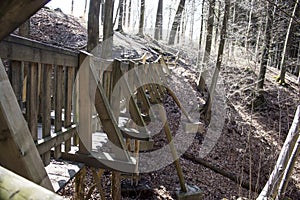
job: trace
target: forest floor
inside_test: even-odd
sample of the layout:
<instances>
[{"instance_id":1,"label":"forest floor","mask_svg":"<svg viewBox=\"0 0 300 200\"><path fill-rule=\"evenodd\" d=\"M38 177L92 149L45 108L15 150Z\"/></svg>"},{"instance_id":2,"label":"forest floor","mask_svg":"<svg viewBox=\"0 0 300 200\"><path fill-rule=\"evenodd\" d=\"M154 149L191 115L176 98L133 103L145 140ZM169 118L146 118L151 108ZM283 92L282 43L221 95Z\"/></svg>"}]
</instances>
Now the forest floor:
<instances>
[{"instance_id":1,"label":"forest floor","mask_svg":"<svg viewBox=\"0 0 300 200\"><path fill-rule=\"evenodd\" d=\"M205 123L205 131L197 133L186 152L193 157L198 158L232 176L238 177L240 181L236 182L210 168L197 163L186 156L181 156L180 161L186 182L190 185L195 185L202 189L204 200L223 199L236 199L243 197L254 200L266 182L273 168L282 145L292 122L295 110L299 102L299 89L296 83L296 78L291 75L287 75L287 85L284 87L277 84L274 78L280 73L276 69L272 68L267 71L264 92L264 103L258 106L253 106L253 102L259 64L247 57L248 53L241 48L236 47L235 53L226 53L221 69L218 89L223 88L223 93L219 94L223 99L225 103L223 108L224 124L213 148L206 156L200 158L200 152L204 149L203 144L211 127L208 122L198 118L201 122ZM55 16L49 16L42 13L37 14L33 21L33 33L32 38L45 42L70 48L74 40L74 49L83 48L86 41L86 31L71 19L63 14L58 14L45 10ZM176 190L180 187L174 165L170 164L154 172L140 174L141 178L148 188L131 192L123 192L122 199L174 199ZM179 81L175 82L179 98L187 102L191 101L191 96L196 98L190 102L197 102L197 105L188 103L186 109L193 112L203 106L204 101L207 96L207 92L201 92L196 89L196 82L199 75L195 68L195 53L181 51L178 62L172 70L172 80L175 76ZM143 39L136 36L123 35L116 32L117 41L119 41L119 47L113 50L121 52L135 52L133 56L139 56L146 52L153 55L153 49L157 48L167 52L171 50L148 39ZM171 98L167 97L164 101L169 123L174 135L182 133L179 125L182 113ZM287 196L293 199L300 199L300 164L298 160L287 191ZM103 176L102 185L106 192L107 199L111 199L110 194L111 183L110 179L111 173L107 170ZM74 193L74 179L59 193L67 199L73 199ZM163 131L154 136L156 150L167 144ZM87 191L93 182L90 168L85 182ZM95 191L92 195L92 199L100 199L99 193ZM57 33L53 31L56 26L64 26L59 28L65 31ZM213 119L209 122L218 125L219 121ZM47 25L39 18L48 18ZM123 180L123 185L129 180ZM190 93L181 91L189 91Z\"/></svg>"}]
</instances>

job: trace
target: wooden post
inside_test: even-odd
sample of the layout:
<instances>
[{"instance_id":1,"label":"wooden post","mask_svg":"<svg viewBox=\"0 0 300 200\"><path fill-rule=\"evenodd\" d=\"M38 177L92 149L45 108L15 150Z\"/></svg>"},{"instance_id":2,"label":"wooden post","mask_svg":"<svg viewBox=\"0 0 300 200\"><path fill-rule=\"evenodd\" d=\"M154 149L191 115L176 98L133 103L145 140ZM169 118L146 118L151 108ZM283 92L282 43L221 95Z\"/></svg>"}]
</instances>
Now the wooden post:
<instances>
[{"instance_id":1,"label":"wooden post","mask_svg":"<svg viewBox=\"0 0 300 200\"><path fill-rule=\"evenodd\" d=\"M55 127L55 132L58 132L62 130L62 102L63 104L62 94L63 72L63 66L56 66L55 73L55 119L54 123ZM59 145L55 147L54 158L57 159L61 157L61 144L59 144Z\"/></svg>"},{"instance_id":2,"label":"wooden post","mask_svg":"<svg viewBox=\"0 0 300 200\"><path fill-rule=\"evenodd\" d=\"M31 132L32 137L34 141L37 141L38 137L37 122L37 118L38 112L37 114L38 106L38 90L37 85L38 87L37 81L38 83L38 65L35 63L30 63L28 67L27 84L27 95L26 93L27 99L26 97L27 109L26 111L27 115L27 120L29 129Z\"/></svg>"},{"instance_id":3,"label":"wooden post","mask_svg":"<svg viewBox=\"0 0 300 200\"><path fill-rule=\"evenodd\" d=\"M79 126L78 133L80 137L79 148L79 153L84 154L89 154L89 152L92 148L92 141L91 122L92 118L91 107L91 101L89 92L90 78L89 80L90 74L90 63L89 59L87 55L83 53L80 53L79 58L80 65L78 81L79 81L79 93L78 97L79 103Z\"/></svg>"},{"instance_id":4,"label":"wooden post","mask_svg":"<svg viewBox=\"0 0 300 200\"><path fill-rule=\"evenodd\" d=\"M64 118L65 116L64 123L64 127L66 128L70 126L71 126L72 122L71 120L72 118L72 94L74 78L74 68L72 67L66 67L65 76L65 109ZM69 152L71 149L71 139L65 141L65 152ZM87 89L88 91L88 86Z\"/></svg>"},{"instance_id":5,"label":"wooden post","mask_svg":"<svg viewBox=\"0 0 300 200\"><path fill-rule=\"evenodd\" d=\"M22 101L22 90L21 73L21 62L17 61L12 61L11 64L11 68L12 76L11 83L16 96L19 104L21 107Z\"/></svg>"},{"instance_id":6,"label":"wooden post","mask_svg":"<svg viewBox=\"0 0 300 200\"><path fill-rule=\"evenodd\" d=\"M51 65L46 64L42 66L43 85L42 94L42 106L43 110L42 117L42 134L43 138L51 135L51 83L52 69L52 65ZM49 164L50 164L50 151L49 151L42 155L43 161L45 166Z\"/></svg>"}]
</instances>

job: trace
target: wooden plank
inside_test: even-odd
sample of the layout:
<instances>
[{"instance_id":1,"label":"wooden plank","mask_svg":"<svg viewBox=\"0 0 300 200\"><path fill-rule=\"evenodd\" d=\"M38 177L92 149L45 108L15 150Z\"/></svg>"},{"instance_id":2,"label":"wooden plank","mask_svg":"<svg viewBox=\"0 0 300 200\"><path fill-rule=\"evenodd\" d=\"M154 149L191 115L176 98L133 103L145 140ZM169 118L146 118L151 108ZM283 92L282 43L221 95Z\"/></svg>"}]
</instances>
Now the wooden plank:
<instances>
[{"instance_id":1,"label":"wooden plank","mask_svg":"<svg viewBox=\"0 0 300 200\"><path fill-rule=\"evenodd\" d=\"M27 106L26 112L27 116L27 120L29 129L31 131L31 135L34 141L37 141L38 137L37 128L37 118L38 112L37 114L38 106L38 88L37 90L38 83L37 85L38 79L38 64L36 63L30 63L28 67L27 84L26 96L27 96L26 100Z\"/></svg>"},{"instance_id":2,"label":"wooden plank","mask_svg":"<svg viewBox=\"0 0 300 200\"><path fill-rule=\"evenodd\" d=\"M63 101L62 96L63 88L62 90L63 78L63 66L55 66L55 108L55 117L54 122L55 130L53 131L57 132L61 131L62 127L62 105ZM54 157L55 158L57 159L61 157L61 143L60 143L55 146L55 150Z\"/></svg>"},{"instance_id":3,"label":"wooden plank","mask_svg":"<svg viewBox=\"0 0 300 200\"><path fill-rule=\"evenodd\" d=\"M91 105L91 101L89 92L88 88L90 87L90 83L89 78L90 77L89 60L86 54L82 53L81 53L79 57L80 57L79 61L80 65L79 74L79 78L76 80L79 81L78 87L79 89L78 99L79 125L78 130L78 134L80 138L79 147L79 153L84 154L89 154L92 148L92 133L91 124L92 118Z\"/></svg>"},{"instance_id":4,"label":"wooden plank","mask_svg":"<svg viewBox=\"0 0 300 200\"><path fill-rule=\"evenodd\" d=\"M47 137L51 135L51 83L52 69L53 71L52 65L49 65L47 64L43 66L42 71L43 80L42 99L42 106L43 110L42 117L42 138ZM44 153L42 157L43 159L44 164L46 167L49 163L50 165L50 151L47 151L49 152Z\"/></svg>"},{"instance_id":5,"label":"wooden plank","mask_svg":"<svg viewBox=\"0 0 300 200\"><path fill-rule=\"evenodd\" d=\"M29 199L33 200L48 199L53 199L62 200L63 198L52 192L18 175L0 166L0 199Z\"/></svg>"},{"instance_id":6,"label":"wooden plank","mask_svg":"<svg viewBox=\"0 0 300 200\"><path fill-rule=\"evenodd\" d=\"M23 24L26 20L41 8L47 3L50 1L48 0L25 0L21 1L17 0L2 0L0 6L0 26L2 27L6 27L0 30L0 41L6 36L12 32L17 28Z\"/></svg>"},{"instance_id":7,"label":"wooden plank","mask_svg":"<svg viewBox=\"0 0 300 200\"><path fill-rule=\"evenodd\" d=\"M9 59L19 61L43 63L55 65L72 66L78 66L78 52L73 51L66 49L42 43L28 39L17 36L9 36L0 42L0 57L4 59Z\"/></svg>"},{"instance_id":8,"label":"wooden plank","mask_svg":"<svg viewBox=\"0 0 300 200\"><path fill-rule=\"evenodd\" d=\"M0 146L0 162L2 166L38 184L51 190L53 190L51 183L47 175L45 170L41 159L33 141L29 130L26 122L19 107L15 96L12 88L10 84L3 65L0 60L0 89L1 93L0 98L0 131L1 135Z\"/></svg>"},{"instance_id":9,"label":"wooden plank","mask_svg":"<svg viewBox=\"0 0 300 200\"><path fill-rule=\"evenodd\" d=\"M131 157L130 156L130 161L126 162L127 161L122 161L116 158L116 156L108 153L103 152L99 153L93 153L93 155L75 153L75 154L71 152L67 153L66 152L62 152L62 159L76 162L83 163L87 166L95 168L99 168L111 170L117 170L109 166L118 166L118 169L122 169L122 171L125 171L129 173L134 173L135 167L135 158Z\"/></svg>"},{"instance_id":10,"label":"wooden plank","mask_svg":"<svg viewBox=\"0 0 300 200\"><path fill-rule=\"evenodd\" d=\"M55 160L51 160L50 164L46 167L45 168L52 184L55 192L58 192L62 189L69 183L71 179L75 177L78 172L84 167L84 164L82 163L68 161L64 161L60 160L61 161Z\"/></svg>"},{"instance_id":11,"label":"wooden plank","mask_svg":"<svg viewBox=\"0 0 300 200\"><path fill-rule=\"evenodd\" d=\"M65 110L64 117L65 115L64 123L64 127L66 128L70 126L71 126L72 122L71 120L72 116L71 117L72 111L72 96L74 77L74 68L70 67L66 67L65 74L65 107L64 105ZM65 141L65 152L67 152L71 150L71 139Z\"/></svg>"},{"instance_id":12,"label":"wooden plank","mask_svg":"<svg viewBox=\"0 0 300 200\"><path fill-rule=\"evenodd\" d=\"M22 71L21 62L16 61L12 61L11 64L11 74L12 72L11 84L13 88L15 94L17 98L19 104L21 107L22 101L22 83L21 79Z\"/></svg>"},{"instance_id":13,"label":"wooden plank","mask_svg":"<svg viewBox=\"0 0 300 200\"><path fill-rule=\"evenodd\" d=\"M73 125L73 126L66 129L63 129L62 131L54 133L49 136L39 140L36 142L36 146L38 150L40 155L41 155L51 150L52 147L57 146L63 142L69 139L76 134L76 125Z\"/></svg>"}]
</instances>

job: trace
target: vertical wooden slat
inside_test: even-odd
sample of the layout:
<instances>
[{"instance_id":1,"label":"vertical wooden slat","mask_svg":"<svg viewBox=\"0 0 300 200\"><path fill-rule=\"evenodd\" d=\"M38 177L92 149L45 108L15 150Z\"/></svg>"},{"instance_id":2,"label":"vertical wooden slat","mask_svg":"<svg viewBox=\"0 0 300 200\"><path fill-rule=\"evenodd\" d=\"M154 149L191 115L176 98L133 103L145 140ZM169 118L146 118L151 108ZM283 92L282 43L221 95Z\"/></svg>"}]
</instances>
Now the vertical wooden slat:
<instances>
[{"instance_id":1,"label":"vertical wooden slat","mask_svg":"<svg viewBox=\"0 0 300 200\"><path fill-rule=\"evenodd\" d=\"M37 88L38 74L38 67L37 63L30 63L28 67L27 82L27 88L26 93L27 97L26 99L27 107L26 111L27 117L28 126L34 141L37 141L38 137L37 120L37 100L38 96L37 92L38 92Z\"/></svg>"},{"instance_id":2,"label":"vertical wooden slat","mask_svg":"<svg viewBox=\"0 0 300 200\"><path fill-rule=\"evenodd\" d=\"M64 126L67 127L71 126L72 122L71 122L72 104L72 94L74 75L74 68L72 67L66 67L65 74L65 82L66 80L65 89L65 109L64 118L65 116L64 122ZM71 139L65 141L65 152L67 152L71 150Z\"/></svg>"},{"instance_id":3,"label":"vertical wooden slat","mask_svg":"<svg viewBox=\"0 0 300 200\"><path fill-rule=\"evenodd\" d=\"M62 105L63 101L62 96L63 88L62 90L63 76L63 66L56 66L55 73L55 114L55 118L54 122L55 128L55 132L61 131L62 127ZM59 144L59 145L55 147L54 158L57 159L61 157L61 144Z\"/></svg>"},{"instance_id":4,"label":"vertical wooden slat","mask_svg":"<svg viewBox=\"0 0 300 200\"><path fill-rule=\"evenodd\" d=\"M52 65L48 65L46 64L42 66L43 85L42 90L42 107L43 111L42 118L42 134L43 138L49 136L50 136L51 132L51 83L52 69ZM50 151L41 156L43 157L44 166L50 164Z\"/></svg>"},{"instance_id":5,"label":"vertical wooden slat","mask_svg":"<svg viewBox=\"0 0 300 200\"><path fill-rule=\"evenodd\" d=\"M21 62L17 61L12 61L11 64L11 73L12 71L11 81L12 87L17 98L19 104L21 107L22 101L22 94L21 90L22 86L21 77Z\"/></svg>"},{"instance_id":6,"label":"vertical wooden slat","mask_svg":"<svg viewBox=\"0 0 300 200\"><path fill-rule=\"evenodd\" d=\"M90 78L90 68L89 63L90 65L89 59L85 54L81 53L79 57L80 62L79 79L79 87L78 85L79 91L78 99L79 101L79 111L78 109L79 115L79 126L78 133L80 137L79 146L79 153L82 154L89 154L89 152L92 148L92 139L91 122L92 118L91 107L91 101L89 91L87 88L90 86L89 76Z\"/></svg>"}]
</instances>

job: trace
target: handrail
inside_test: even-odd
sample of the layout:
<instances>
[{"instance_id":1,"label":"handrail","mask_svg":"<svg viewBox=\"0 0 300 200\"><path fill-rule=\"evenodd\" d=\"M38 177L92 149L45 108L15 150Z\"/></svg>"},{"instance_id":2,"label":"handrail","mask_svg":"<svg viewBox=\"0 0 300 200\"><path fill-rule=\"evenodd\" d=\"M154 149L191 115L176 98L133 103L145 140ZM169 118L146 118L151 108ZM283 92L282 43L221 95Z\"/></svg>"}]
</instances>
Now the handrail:
<instances>
[{"instance_id":1,"label":"handrail","mask_svg":"<svg viewBox=\"0 0 300 200\"><path fill-rule=\"evenodd\" d=\"M10 59L18 61L23 61L27 62L40 63L69 66L78 66L78 56L79 52L43 43L22 37L14 35L10 35L0 42L0 57L6 59Z\"/></svg>"}]
</instances>

